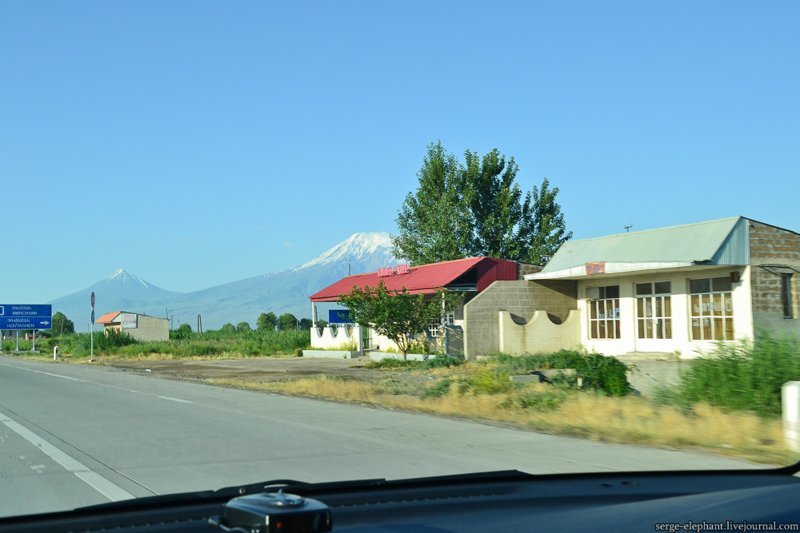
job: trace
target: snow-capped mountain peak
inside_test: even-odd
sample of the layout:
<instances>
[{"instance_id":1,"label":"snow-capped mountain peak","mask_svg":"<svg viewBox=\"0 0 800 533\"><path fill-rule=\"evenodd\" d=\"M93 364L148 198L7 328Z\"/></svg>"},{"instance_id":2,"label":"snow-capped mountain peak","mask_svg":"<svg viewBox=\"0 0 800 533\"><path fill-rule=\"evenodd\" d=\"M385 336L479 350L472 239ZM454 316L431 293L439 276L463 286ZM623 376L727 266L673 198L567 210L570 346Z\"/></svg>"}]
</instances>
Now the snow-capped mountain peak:
<instances>
[{"instance_id":1,"label":"snow-capped mountain peak","mask_svg":"<svg viewBox=\"0 0 800 533\"><path fill-rule=\"evenodd\" d=\"M309 267L342 261L353 260L358 260L370 255L385 255L387 258L392 256L392 243L390 235L384 232L360 232L352 235L348 238L326 251L316 258L301 265L296 270L304 269Z\"/></svg>"},{"instance_id":2,"label":"snow-capped mountain peak","mask_svg":"<svg viewBox=\"0 0 800 533\"><path fill-rule=\"evenodd\" d=\"M126 284L129 283L138 284L145 288L149 288L149 284L145 281L134 274L130 273L123 268L118 268L113 274L106 279L107 282L114 282Z\"/></svg>"}]
</instances>

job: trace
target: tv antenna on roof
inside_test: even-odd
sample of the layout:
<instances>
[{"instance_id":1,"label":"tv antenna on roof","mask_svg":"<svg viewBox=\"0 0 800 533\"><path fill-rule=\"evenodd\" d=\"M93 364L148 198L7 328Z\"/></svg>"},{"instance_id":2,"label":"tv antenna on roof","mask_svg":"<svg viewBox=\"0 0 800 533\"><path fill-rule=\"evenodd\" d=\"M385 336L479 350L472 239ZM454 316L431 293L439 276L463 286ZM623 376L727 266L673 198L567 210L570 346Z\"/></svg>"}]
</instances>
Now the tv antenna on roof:
<instances>
[{"instance_id":1,"label":"tv antenna on roof","mask_svg":"<svg viewBox=\"0 0 800 533\"><path fill-rule=\"evenodd\" d=\"M633 224L626 224L628 225L624 225L624 227L626 231L626 233L629 232L630 228L634 227L633 226Z\"/></svg>"}]
</instances>

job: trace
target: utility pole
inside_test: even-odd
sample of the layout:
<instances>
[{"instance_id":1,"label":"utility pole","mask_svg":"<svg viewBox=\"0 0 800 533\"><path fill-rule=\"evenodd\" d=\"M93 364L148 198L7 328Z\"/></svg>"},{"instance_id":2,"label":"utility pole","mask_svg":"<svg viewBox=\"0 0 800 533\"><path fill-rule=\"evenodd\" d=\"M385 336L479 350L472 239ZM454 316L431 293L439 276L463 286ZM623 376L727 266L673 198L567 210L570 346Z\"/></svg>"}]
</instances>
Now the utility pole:
<instances>
[{"instance_id":1,"label":"utility pole","mask_svg":"<svg viewBox=\"0 0 800 533\"><path fill-rule=\"evenodd\" d=\"M629 232L630 228L634 227L633 226L632 224L628 224L624 226L627 234Z\"/></svg>"}]
</instances>

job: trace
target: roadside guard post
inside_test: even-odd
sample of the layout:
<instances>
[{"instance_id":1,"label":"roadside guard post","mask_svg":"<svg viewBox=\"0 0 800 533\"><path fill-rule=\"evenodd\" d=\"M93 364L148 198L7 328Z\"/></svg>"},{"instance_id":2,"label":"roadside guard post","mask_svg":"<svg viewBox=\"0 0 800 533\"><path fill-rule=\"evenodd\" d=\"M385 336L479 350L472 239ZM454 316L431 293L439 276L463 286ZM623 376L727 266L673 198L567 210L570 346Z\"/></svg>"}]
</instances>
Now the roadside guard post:
<instances>
[{"instance_id":1,"label":"roadside guard post","mask_svg":"<svg viewBox=\"0 0 800 533\"><path fill-rule=\"evenodd\" d=\"M795 452L800 452L800 381L792 381L785 383L782 387L782 405L783 427L785 441L788 448Z\"/></svg>"},{"instance_id":2,"label":"roadside guard post","mask_svg":"<svg viewBox=\"0 0 800 533\"><path fill-rule=\"evenodd\" d=\"M91 292L90 301L91 313L89 326L90 330L90 351L89 362L94 362L93 351L93 337L95 317L95 292L93 291Z\"/></svg>"},{"instance_id":3,"label":"roadside guard post","mask_svg":"<svg viewBox=\"0 0 800 533\"><path fill-rule=\"evenodd\" d=\"M57 345L53 347L53 359L56 360L58 359L59 348Z\"/></svg>"}]
</instances>

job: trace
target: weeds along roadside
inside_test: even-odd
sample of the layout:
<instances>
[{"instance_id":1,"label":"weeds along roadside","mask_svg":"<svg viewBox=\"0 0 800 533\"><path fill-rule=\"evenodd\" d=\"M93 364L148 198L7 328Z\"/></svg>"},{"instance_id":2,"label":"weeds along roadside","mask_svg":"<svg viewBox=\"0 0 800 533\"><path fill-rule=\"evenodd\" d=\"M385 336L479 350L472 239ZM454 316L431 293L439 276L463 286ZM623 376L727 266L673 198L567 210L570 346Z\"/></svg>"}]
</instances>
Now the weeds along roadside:
<instances>
[{"instance_id":1,"label":"weeds along roadside","mask_svg":"<svg viewBox=\"0 0 800 533\"><path fill-rule=\"evenodd\" d=\"M297 355L310 344L310 332L301 330L275 331L262 331L255 330L244 332L229 332L213 331L202 333L191 333L183 338L173 339L167 341L137 342L128 335L115 332L104 333L96 332L94 336L94 353L101 356L132 357L145 357L155 354L162 354L171 358L194 357ZM88 357L90 350L90 335L86 333L77 333L60 337L42 337L35 340L38 356L43 358L52 357L53 346L58 346L63 357L72 360L78 360ZM15 346L15 340L5 339L2 346L4 352L11 352ZM20 351L29 352L32 347L32 341L20 339Z\"/></svg>"},{"instance_id":2,"label":"weeds along roadside","mask_svg":"<svg viewBox=\"0 0 800 533\"><path fill-rule=\"evenodd\" d=\"M792 373L795 340L767 338L762 345L723 346L691 367L676 386L651 399L633 396L625 378L626 367L615 358L566 351L536 356L497 356L481 362L463 362L446 358L407 362L388 360L370 363L369 368L386 370L385 377L372 381L326 376L267 383L247 380L209 380L210 383L337 400L451 416L482 419L560 434L611 442L641 444L680 448L699 448L771 464L787 464L798 459L784 447L781 421L774 408L780 403L779 383ZM744 397L760 398L763 403L742 401L716 403L720 396L710 390L706 395L698 383L711 383L719 371L730 377L730 390L746 391ZM550 384L512 382L510 377L536 370L575 368L581 373L559 376ZM584 388L578 391L575 383L577 374L583 377ZM734 356L737 372L729 371Z\"/></svg>"}]
</instances>

